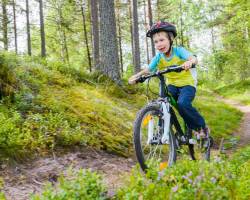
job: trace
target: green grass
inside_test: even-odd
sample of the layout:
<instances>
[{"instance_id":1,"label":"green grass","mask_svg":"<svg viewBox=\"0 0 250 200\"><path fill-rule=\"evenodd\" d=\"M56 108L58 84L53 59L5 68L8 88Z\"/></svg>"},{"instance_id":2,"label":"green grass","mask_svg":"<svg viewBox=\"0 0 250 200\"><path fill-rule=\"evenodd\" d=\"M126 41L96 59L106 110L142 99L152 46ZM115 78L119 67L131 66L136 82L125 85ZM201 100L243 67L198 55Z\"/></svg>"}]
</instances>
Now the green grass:
<instances>
[{"instance_id":1,"label":"green grass","mask_svg":"<svg viewBox=\"0 0 250 200\"><path fill-rule=\"evenodd\" d=\"M200 91L198 87L198 93L197 91L195 102L194 100L194 105L200 112L204 117L208 126L209 126L211 130L211 134L219 143L219 141L222 137L227 138L231 136L231 135L237 128L238 127L243 115L240 111L224 103L219 101L215 98L213 93L209 91L201 90Z\"/></svg>"},{"instance_id":2,"label":"green grass","mask_svg":"<svg viewBox=\"0 0 250 200\"><path fill-rule=\"evenodd\" d=\"M217 92L221 95L227 98L233 99L238 101L244 104L250 105L250 79L243 81L229 85L216 89L216 93Z\"/></svg>"}]
</instances>

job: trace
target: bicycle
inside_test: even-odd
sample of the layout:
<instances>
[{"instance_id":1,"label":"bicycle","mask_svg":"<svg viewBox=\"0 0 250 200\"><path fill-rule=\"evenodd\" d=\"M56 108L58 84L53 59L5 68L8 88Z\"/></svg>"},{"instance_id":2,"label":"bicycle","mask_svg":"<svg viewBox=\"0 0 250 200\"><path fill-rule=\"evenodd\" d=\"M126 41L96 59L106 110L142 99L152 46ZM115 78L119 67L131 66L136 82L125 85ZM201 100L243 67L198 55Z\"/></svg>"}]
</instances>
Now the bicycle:
<instances>
[{"instance_id":1,"label":"bicycle","mask_svg":"<svg viewBox=\"0 0 250 200\"><path fill-rule=\"evenodd\" d=\"M177 152L181 152L182 146L184 145L188 146L188 150L192 160L195 160L203 158L208 161L210 160L210 149L213 144L213 139L210 135L206 140L201 139L197 141L194 137L192 130L188 128L186 124L184 124L184 129L180 124L174 110L178 107L175 100L168 91L167 85L165 82L164 74L171 72L180 72L184 69L181 66L173 65L164 70L155 72L155 73L148 75L139 77L136 81L136 83L143 83L144 81L153 77L157 77L160 81L159 88L159 98L149 103L138 112L134 125L134 133L133 137L136 156L142 170L146 171L150 165L158 163L168 166L172 165L176 162L177 156Z\"/></svg>"}]
</instances>

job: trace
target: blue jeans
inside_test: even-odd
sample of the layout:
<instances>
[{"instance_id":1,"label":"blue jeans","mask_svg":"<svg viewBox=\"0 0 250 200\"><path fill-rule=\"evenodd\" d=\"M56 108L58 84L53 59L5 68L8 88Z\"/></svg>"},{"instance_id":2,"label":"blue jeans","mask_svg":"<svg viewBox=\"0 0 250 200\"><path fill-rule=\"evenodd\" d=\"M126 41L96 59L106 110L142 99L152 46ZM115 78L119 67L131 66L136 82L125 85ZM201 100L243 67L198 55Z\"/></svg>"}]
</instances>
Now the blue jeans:
<instances>
[{"instance_id":1,"label":"blue jeans","mask_svg":"<svg viewBox=\"0 0 250 200\"><path fill-rule=\"evenodd\" d=\"M196 90L196 88L192 86L189 86L177 87L173 85L168 85L168 89L170 93L174 98L177 102L178 108L179 113L184 120L188 127L194 130L198 130L206 127L205 121L204 119L196 109L192 106L192 102L195 96Z\"/></svg>"}]
</instances>

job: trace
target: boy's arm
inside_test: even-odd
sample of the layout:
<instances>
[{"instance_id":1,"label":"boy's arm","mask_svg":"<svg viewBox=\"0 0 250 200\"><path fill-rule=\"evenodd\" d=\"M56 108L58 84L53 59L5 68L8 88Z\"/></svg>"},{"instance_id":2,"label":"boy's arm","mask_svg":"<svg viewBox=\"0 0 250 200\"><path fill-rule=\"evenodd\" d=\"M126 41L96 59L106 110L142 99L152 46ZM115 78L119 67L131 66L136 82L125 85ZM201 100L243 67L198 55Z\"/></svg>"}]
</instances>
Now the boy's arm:
<instances>
[{"instance_id":1,"label":"boy's arm","mask_svg":"<svg viewBox=\"0 0 250 200\"><path fill-rule=\"evenodd\" d=\"M156 71L157 67L159 61L161 56L159 55L161 54L157 54L151 61L149 65L144 69L142 70L138 73L130 77L128 82L130 83L128 84L133 84L137 83L134 81L140 77L140 76L148 74L151 72Z\"/></svg>"},{"instance_id":2,"label":"boy's arm","mask_svg":"<svg viewBox=\"0 0 250 200\"><path fill-rule=\"evenodd\" d=\"M185 70L187 70L191 68L193 64L197 64L198 62L198 61L195 55L194 55L183 47L177 47L176 49L177 53L180 57L181 59L186 60L182 65Z\"/></svg>"},{"instance_id":3,"label":"boy's arm","mask_svg":"<svg viewBox=\"0 0 250 200\"><path fill-rule=\"evenodd\" d=\"M137 79L141 76L147 74L151 73L150 72L149 68L148 67L142 70L138 73L130 77L128 81L129 84L135 84L136 82L135 83L136 79Z\"/></svg>"},{"instance_id":4,"label":"boy's arm","mask_svg":"<svg viewBox=\"0 0 250 200\"><path fill-rule=\"evenodd\" d=\"M194 63L195 65L198 64L198 60L196 56L190 56L188 59L188 61L191 61L193 65Z\"/></svg>"}]
</instances>

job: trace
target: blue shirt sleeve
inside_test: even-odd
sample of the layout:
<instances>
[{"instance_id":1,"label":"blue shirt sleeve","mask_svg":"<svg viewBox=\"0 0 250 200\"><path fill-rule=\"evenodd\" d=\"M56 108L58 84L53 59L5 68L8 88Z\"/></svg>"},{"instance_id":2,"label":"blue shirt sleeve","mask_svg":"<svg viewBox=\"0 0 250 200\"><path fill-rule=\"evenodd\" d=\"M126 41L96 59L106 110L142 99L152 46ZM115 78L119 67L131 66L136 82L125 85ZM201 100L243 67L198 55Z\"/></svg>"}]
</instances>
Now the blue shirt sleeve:
<instances>
[{"instance_id":1,"label":"blue shirt sleeve","mask_svg":"<svg viewBox=\"0 0 250 200\"><path fill-rule=\"evenodd\" d=\"M194 55L183 47L177 47L176 50L176 55L182 59L184 60L188 60L189 57Z\"/></svg>"},{"instance_id":2,"label":"blue shirt sleeve","mask_svg":"<svg viewBox=\"0 0 250 200\"><path fill-rule=\"evenodd\" d=\"M157 66L159 62L161 56L160 53L157 53L157 54L151 61L149 65L149 68L150 72L155 72L157 70Z\"/></svg>"}]
</instances>

